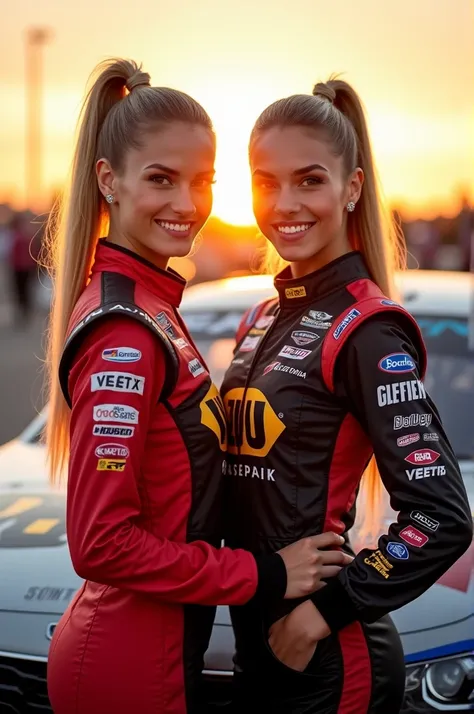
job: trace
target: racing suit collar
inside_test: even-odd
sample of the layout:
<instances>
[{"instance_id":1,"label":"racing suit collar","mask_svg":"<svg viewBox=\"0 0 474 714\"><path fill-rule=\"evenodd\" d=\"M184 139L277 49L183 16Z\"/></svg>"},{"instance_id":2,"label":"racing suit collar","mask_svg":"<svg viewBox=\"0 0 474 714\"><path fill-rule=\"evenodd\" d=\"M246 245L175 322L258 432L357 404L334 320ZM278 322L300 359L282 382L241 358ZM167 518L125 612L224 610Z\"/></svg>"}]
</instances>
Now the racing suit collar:
<instances>
[{"instance_id":1,"label":"racing suit collar","mask_svg":"<svg viewBox=\"0 0 474 714\"><path fill-rule=\"evenodd\" d=\"M301 278L292 278L289 265L275 277L274 284L279 296L281 308L292 308L296 305L313 301L317 298L321 298L342 287L357 280L370 277L362 255L357 251L353 251L332 261L323 267Z\"/></svg>"},{"instance_id":2,"label":"racing suit collar","mask_svg":"<svg viewBox=\"0 0 474 714\"><path fill-rule=\"evenodd\" d=\"M104 239L100 239L97 245L92 273L105 272L116 272L129 277L137 283L175 307L179 307L186 282L177 272L169 268L165 270L159 268L129 249L108 242Z\"/></svg>"}]
</instances>

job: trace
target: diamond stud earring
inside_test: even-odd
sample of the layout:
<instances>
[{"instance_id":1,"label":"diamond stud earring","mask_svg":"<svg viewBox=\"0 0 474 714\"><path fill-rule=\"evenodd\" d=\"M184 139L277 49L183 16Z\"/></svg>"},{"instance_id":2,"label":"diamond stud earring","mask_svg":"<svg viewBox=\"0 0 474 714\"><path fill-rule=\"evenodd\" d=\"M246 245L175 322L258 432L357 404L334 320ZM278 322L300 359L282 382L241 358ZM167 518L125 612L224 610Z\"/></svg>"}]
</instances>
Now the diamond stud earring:
<instances>
[{"instance_id":1,"label":"diamond stud earring","mask_svg":"<svg viewBox=\"0 0 474 714\"><path fill-rule=\"evenodd\" d=\"M348 202L346 207L348 212L353 212L355 209L355 205L356 205L353 201L349 201L351 202Z\"/></svg>"},{"instance_id":2,"label":"diamond stud earring","mask_svg":"<svg viewBox=\"0 0 474 714\"><path fill-rule=\"evenodd\" d=\"M106 199L107 203L112 204L114 201L114 196L112 194L107 194L105 197L105 201Z\"/></svg>"}]
</instances>

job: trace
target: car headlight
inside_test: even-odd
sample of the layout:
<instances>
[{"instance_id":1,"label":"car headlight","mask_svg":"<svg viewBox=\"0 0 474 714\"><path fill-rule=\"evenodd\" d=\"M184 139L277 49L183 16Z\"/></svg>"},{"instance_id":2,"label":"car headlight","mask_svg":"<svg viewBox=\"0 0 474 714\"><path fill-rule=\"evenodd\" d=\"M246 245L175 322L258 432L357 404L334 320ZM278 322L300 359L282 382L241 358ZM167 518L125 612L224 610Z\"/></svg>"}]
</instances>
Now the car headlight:
<instances>
[{"instance_id":1,"label":"car headlight","mask_svg":"<svg viewBox=\"0 0 474 714\"><path fill-rule=\"evenodd\" d=\"M407 666L406 672L404 712L412 711L425 712L436 710L443 711L474 711L474 657L470 655L461 655Z\"/></svg>"}]
</instances>

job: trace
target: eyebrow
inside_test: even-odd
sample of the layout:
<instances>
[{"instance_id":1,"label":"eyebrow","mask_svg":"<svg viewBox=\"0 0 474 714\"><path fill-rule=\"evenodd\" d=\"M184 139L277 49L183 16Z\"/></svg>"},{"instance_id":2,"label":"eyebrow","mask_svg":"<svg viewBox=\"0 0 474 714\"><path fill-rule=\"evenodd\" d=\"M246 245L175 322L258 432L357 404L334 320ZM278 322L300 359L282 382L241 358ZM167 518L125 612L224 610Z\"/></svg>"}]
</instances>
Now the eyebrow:
<instances>
[{"instance_id":1,"label":"eyebrow","mask_svg":"<svg viewBox=\"0 0 474 714\"><path fill-rule=\"evenodd\" d=\"M145 168L145 170L156 169L177 177L180 176L180 172L176 170L161 164L157 163L153 163ZM215 169L210 170L198 173L197 176L215 174Z\"/></svg>"},{"instance_id":2,"label":"eyebrow","mask_svg":"<svg viewBox=\"0 0 474 714\"><path fill-rule=\"evenodd\" d=\"M321 165L316 163L303 167L292 172L292 175L299 176L305 174L314 170L321 170L327 173L329 171ZM258 175L268 178L274 178L274 175L268 172L266 172L260 169L256 169L253 174L253 176Z\"/></svg>"}]
</instances>

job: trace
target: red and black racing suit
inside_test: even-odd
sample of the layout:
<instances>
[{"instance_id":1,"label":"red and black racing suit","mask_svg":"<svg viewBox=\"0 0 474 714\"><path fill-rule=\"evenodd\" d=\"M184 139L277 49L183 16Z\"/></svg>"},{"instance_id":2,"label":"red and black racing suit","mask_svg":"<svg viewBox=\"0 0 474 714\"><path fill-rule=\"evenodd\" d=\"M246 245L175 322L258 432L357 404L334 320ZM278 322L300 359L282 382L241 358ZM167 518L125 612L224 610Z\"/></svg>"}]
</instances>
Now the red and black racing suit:
<instances>
[{"instance_id":1,"label":"red and black racing suit","mask_svg":"<svg viewBox=\"0 0 474 714\"><path fill-rule=\"evenodd\" d=\"M353 523L355 500L361 476L373 454L398 519L378 541L377 549L363 549L352 563L311 598L331 629L331 635L318 643L314 657L303 674L289 669L274 657L266 640L269 626L297 605L295 601L268 606L256 603L230 608L236 637L236 710L289 714L395 714L400 708L404 686L404 663L400 640L387 613L405 605L429 588L471 544L472 524L467 497L457 463L435 407L424 387L425 347L414 319L402 308L386 298L370 279L361 255L355 251L300 279L292 279L288 268L274 281L280 297L256 306L243 318L234 357L221 388L229 423L226 473L228 494L226 545L245 548L256 554L269 553L301 537L332 530L346 536Z\"/></svg>"},{"instance_id":2,"label":"red and black racing suit","mask_svg":"<svg viewBox=\"0 0 474 714\"><path fill-rule=\"evenodd\" d=\"M60 370L63 392L71 407L70 448L67 503L67 536L73 566L85 582L54 631L48 662L48 690L55 714L182 714L202 711L198 699L199 680L211 632L216 604L242 604L256 597L284 596L286 573L282 559L276 555L257 560L245 550L220 549L222 462L225 445L225 422L219 394L177 311L185 283L175 272L160 270L127 250L100 241L96 254L92 277L74 310Z\"/></svg>"}]
</instances>

